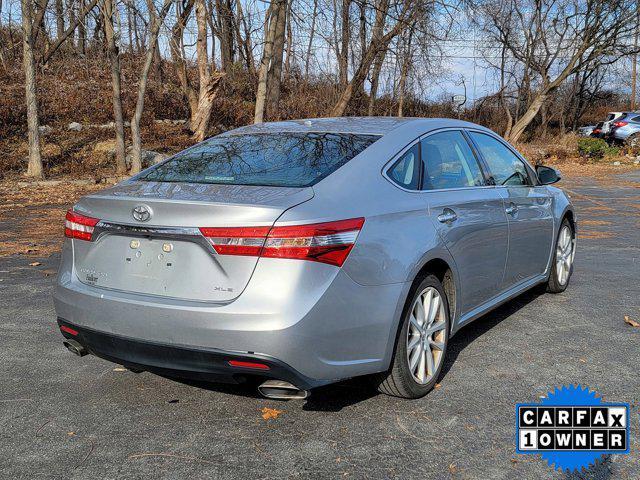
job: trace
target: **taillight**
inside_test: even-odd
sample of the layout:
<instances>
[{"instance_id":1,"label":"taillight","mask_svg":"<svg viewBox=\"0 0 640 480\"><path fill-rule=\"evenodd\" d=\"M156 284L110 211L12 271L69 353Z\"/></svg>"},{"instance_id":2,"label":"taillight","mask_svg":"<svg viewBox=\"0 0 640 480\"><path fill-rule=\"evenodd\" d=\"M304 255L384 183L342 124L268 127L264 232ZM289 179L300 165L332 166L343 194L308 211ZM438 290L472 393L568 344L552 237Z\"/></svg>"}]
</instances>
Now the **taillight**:
<instances>
[{"instance_id":1,"label":"taillight","mask_svg":"<svg viewBox=\"0 0 640 480\"><path fill-rule=\"evenodd\" d=\"M95 225L100 221L97 219L81 215L71 210L69 210L66 215L65 222L65 236L71 238L89 241L91 241Z\"/></svg>"},{"instance_id":2,"label":"taillight","mask_svg":"<svg viewBox=\"0 0 640 480\"><path fill-rule=\"evenodd\" d=\"M211 243L218 254L225 255L236 255L257 256L288 259L296 259L321 262L337 266L342 266L353 247L364 222L364 217L346 220L304 225L273 227L200 228L201 232Z\"/></svg>"},{"instance_id":3,"label":"taillight","mask_svg":"<svg viewBox=\"0 0 640 480\"><path fill-rule=\"evenodd\" d=\"M266 236L267 236L271 227L231 227L227 228L200 228L201 233L208 239L218 254L225 255L233 255L258 256L264 244Z\"/></svg>"},{"instance_id":4,"label":"taillight","mask_svg":"<svg viewBox=\"0 0 640 480\"><path fill-rule=\"evenodd\" d=\"M622 121L616 121L618 122L614 122L613 125L615 127L622 127L628 125L628 122Z\"/></svg>"}]
</instances>

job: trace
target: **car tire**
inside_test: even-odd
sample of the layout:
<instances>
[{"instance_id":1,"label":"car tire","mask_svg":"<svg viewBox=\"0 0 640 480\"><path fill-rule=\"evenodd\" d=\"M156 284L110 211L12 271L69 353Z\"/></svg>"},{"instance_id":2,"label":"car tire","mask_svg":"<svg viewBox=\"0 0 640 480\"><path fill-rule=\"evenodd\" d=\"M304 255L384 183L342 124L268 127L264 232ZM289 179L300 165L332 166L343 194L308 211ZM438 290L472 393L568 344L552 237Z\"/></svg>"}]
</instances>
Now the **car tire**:
<instances>
[{"instance_id":1,"label":"car tire","mask_svg":"<svg viewBox=\"0 0 640 480\"><path fill-rule=\"evenodd\" d=\"M569 283L573 270L573 259L575 255L575 230L567 218L564 218L559 229L555 245L550 274L546 286L546 291L550 293L560 293L565 291ZM559 262L559 255L568 255L560 251L561 242L563 241L563 235L568 231L569 233L571 250L568 254L570 256L568 269L566 266L560 267ZM567 269L566 272L562 271L563 267Z\"/></svg>"},{"instance_id":2,"label":"car tire","mask_svg":"<svg viewBox=\"0 0 640 480\"><path fill-rule=\"evenodd\" d=\"M450 331L450 313L447 297L440 280L433 275L429 275L419 282L410 292L403 314L397 337L390 369L386 372L377 376L376 381L378 391L391 396L410 399L416 399L424 396L435 386L439 378L445 360ZM420 323L417 313L419 299L423 308L429 297L433 302L436 297L436 291L439 298L439 304L434 318L430 321L427 312L421 331L416 323ZM418 365L412 370L409 363L418 356ZM427 355L431 355L433 363L429 364ZM425 354L417 353L416 349L420 349ZM418 346L410 347L418 341ZM437 343L440 348L434 347ZM423 365L425 370L420 371ZM431 365L431 373L428 372ZM424 378L420 378L421 372ZM429 334L431 330L435 331ZM412 353L411 357L408 352Z\"/></svg>"},{"instance_id":3,"label":"car tire","mask_svg":"<svg viewBox=\"0 0 640 480\"><path fill-rule=\"evenodd\" d=\"M631 148L636 148L640 147L640 133L636 133L629 135L624 141L624 146Z\"/></svg>"}]
</instances>

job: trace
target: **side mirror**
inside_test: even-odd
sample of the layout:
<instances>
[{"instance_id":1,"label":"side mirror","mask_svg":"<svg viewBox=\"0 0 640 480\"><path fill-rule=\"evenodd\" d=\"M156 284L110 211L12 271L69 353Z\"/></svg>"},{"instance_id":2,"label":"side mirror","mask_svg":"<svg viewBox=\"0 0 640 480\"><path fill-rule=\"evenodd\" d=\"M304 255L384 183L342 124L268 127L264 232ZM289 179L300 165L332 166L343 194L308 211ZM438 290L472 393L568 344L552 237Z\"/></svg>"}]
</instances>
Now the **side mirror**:
<instances>
[{"instance_id":1,"label":"side mirror","mask_svg":"<svg viewBox=\"0 0 640 480\"><path fill-rule=\"evenodd\" d=\"M554 168L540 165L536 166L536 171L540 185L549 185L558 182L561 178L560 172Z\"/></svg>"}]
</instances>

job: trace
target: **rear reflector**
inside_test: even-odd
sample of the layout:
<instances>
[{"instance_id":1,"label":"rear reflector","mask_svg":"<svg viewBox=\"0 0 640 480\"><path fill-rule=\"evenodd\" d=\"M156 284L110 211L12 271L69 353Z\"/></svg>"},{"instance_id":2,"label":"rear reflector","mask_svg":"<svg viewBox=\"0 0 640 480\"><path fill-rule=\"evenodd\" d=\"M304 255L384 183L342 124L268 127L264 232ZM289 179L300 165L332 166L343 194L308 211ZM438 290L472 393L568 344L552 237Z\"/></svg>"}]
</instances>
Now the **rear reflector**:
<instances>
[{"instance_id":1,"label":"rear reflector","mask_svg":"<svg viewBox=\"0 0 640 480\"><path fill-rule=\"evenodd\" d=\"M97 219L81 215L71 210L69 210L66 215L65 222L65 236L71 238L89 241L91 241L95 225L100 221Z\"/></svg>"},{"instance_id":2,"label":"rear reflector","mask_svg":"<svg viewBox=\"0 0 640 480\"><path fill-rule=\"evenodd\" d=\"M243 361L235 360L232 360L227 362L230 366L237 367L257 369L264 370L269 370L270 368L268 365L260 363Z\"/></svg>"},{"instance_id":3,"label":"rear reflector","mask_svg":"<svg viewBox=\"0 0 640 480\"><path fill-rule=\"evenodd\" d=\"M257 256L276 258L308 260L339 266L343 264L353 247L364 222L364 217L346 220L304 225L271 227L200 228L201 233L209 240L218 254L223 255L234 255Z\"/></svg>"},{"instance_id":4,"label":"rear reflector","mask_svg":"<svg viewBox=\"0 0 640 480\"><path fill-rule=\"evenodd\" d=\"M64 325L61 325L60 328L61 331L68 333L74 336L76 336L78 335L78 331L74 329Z\"/></svg>"}]
</instances>

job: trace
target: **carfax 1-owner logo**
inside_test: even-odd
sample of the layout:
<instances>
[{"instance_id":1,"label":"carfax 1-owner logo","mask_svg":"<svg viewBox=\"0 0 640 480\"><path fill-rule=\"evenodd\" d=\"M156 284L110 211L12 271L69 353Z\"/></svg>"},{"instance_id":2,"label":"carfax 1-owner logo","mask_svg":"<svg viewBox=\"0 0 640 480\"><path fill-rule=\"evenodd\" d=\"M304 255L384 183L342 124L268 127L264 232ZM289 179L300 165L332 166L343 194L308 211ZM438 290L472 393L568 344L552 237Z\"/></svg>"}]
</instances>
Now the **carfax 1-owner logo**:
<instances>
[{"instance_id":1,"label":"carfax 1-owner logo","mask_svg":"<svg viewBox=\"0 0 640 480\"><path fill-rule=\"evenodd\" d=\"M538 403L516 405L516 452L523 454L540 454L549 464L557 469L572 472L587 468L607 454L627 454L630 450L629 403L606 403L592 391L585 387L571 385L557 388Z\"/></svg>"}]
</instances>

